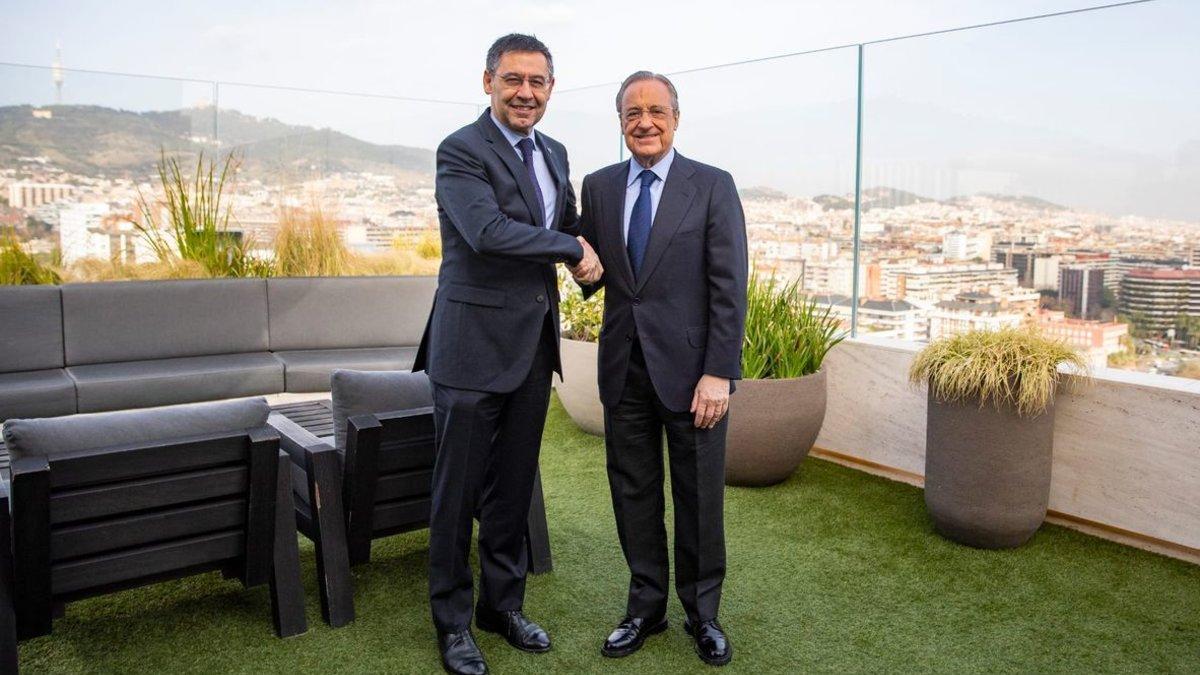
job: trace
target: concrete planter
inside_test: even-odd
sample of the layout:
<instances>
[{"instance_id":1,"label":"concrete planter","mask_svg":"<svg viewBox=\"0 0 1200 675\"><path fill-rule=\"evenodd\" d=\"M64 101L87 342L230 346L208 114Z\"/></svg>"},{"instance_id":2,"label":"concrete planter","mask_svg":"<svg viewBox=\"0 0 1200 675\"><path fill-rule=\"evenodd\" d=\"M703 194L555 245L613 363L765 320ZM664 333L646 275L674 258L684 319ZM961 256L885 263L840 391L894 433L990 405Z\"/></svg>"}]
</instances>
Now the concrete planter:
<instances>
[{"instance_id":1,"label":"concrete planter","mask_svg":"<svg viewBox=\"0 0 1200 675\"><path fill-rule=\"evenodd\" d=\"M812 447L824 422L827 395L826 370L822 369L816 373L798 378L784 379L742 380L737 383L737 391L730 397L729 424L726 454L725 483L732 486L767 486L782 482L791 476L803 461Z\"/></svg>"},{"instance_id":2,"label":"concrete planter","mask_svg":"<svg viewBox=\"0 0 1200 675\"><path fill-rule=\"evenodd\" d=\"M971 546L990 549L1013 548L1026 542L1039 528L1046 516L1050 490L1054 416L1052 407L1045 413L1033 418L1019 417L1015 412L971 403L940 403L930 393L928 401L925 471L925 502L936 531L951 540Z\"/></svg>"},{"instance_id":3,"label":"concrete planter","mask_svg":"<svg viewBox=\"0 0 1200 675\"><path fill-rule=\"evenodd\" d=\"M563 373L563 381L554 383L561 402L571 418L580 428L589 433L602 436L604 432L604 413L599 397L597 370L598 343L561 339L561 354Z\"/></svg>"}]
</instances>

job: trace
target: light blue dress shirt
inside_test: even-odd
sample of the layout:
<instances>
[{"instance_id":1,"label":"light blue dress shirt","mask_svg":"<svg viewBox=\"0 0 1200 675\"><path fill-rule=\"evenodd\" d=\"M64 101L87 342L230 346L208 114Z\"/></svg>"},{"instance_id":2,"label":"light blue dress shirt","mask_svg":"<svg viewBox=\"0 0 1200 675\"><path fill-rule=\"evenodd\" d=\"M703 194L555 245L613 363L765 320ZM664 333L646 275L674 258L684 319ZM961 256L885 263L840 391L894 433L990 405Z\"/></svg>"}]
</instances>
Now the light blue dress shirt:
<instances>
[{"instance_id":1,"label":"light blue dress shirt","mask_svg":"<svg viewBox=\"0 0 1200 675\"><path fill-rule=\"evenodd\" d=\"M628 172L624 207L623 234L624 240L628 243L628 234L632 211L640 191L640 182L639 177L644 168L636 159L631 157ZM672 147L666 155L649 169L659 178L650 185L651 207L651 219L652 223L656 214L666 180L676 152Z\"/></svg>"},{"instance_id":2,"label":"light blue dress shirt","mask_svg":"<svg viewBox=\"0 0 1200 675\"><path fill-rule=\"evenodd\" d=\"M535 171L543 199L544 222L546 229L553 229L557 197L556 185L541 147L537 142L535 130L531 129L529 136L534 142L533 162ZM527 137L515 132L504 125L492 114L491 119L509 142L517 156L519 161L523 162L521 151L517 144L522 139Z\"/></svg>"}]
</instances>

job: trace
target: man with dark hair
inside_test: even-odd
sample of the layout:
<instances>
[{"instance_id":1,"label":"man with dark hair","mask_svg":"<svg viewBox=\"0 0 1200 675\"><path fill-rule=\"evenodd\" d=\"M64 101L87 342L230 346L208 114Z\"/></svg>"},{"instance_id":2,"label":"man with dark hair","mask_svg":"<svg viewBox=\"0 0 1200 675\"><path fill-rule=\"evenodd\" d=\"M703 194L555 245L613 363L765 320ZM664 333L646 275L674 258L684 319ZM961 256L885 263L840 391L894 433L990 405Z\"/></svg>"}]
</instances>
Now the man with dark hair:
<instances>
[{"instance_id":1,"label":"man with dark hair","mask_svg":"<svg viewBox=\"0 0 1200 675\"><path fill-rule=\"evenodd\" d=\"M595 251L581 237L565 147L533 128L543 116L554 83L551 52L533 36L513 34L498 39L488 52L482 84L492 103L477 121L449 135L437 149L436 190L443 254L435 300L413 369L428 371L433 394L437 449L431 497L429 584L431 608L444 667L449 673L487 673L486 663L471 633L473 583L469 557L474 516L479 520L480 590L474 614L478 628L501 634L513 647L532 653L550 649L548 633L522 613L527 564L526 529L552 375L561 372L558 347L558 293L554 263L567 263L578 278L598 280L601 270Z\"/></svg>"},{"instance_id":2,"label":"man with dark hair","mask_svg":"<svg viewBox=\"0 0 1200 675\"><path fill-rule=\"evenodd\" d=\"M669 571L664 514L662 437L666 434L674 504L676 588L686 614L684 626L703 662L720 666L732 660L732 647L717 617L726 565L723 520L724 460L729 396L741 374L740 362L747 300L747 246L743 210L731 175L724 171L683 157L672 146L679 119L678 92L667 77L641 70L625 80L617 94L617 114L632 159L587 175L582 184L582 232L599 254L604 270L598 284L576 274L587 294L602 284L607 289L598 358L599 391L604 408L608 475L620 542L631 574L625 616L601 647L604 656L621 657L637 651L648 636L665 630Z\"/></svg>"}]
</instances>

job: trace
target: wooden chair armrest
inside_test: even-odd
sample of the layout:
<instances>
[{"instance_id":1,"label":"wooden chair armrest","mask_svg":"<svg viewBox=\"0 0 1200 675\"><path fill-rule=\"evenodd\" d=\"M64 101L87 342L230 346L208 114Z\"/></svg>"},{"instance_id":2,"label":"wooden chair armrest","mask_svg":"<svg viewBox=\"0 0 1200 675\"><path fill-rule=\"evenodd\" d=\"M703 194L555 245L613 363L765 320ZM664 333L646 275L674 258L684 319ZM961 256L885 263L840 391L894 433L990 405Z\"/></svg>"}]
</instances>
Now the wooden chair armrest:
<instances>
[{"instance_id":1,"label":"wooden chair armrest","mask_svg":"<svg viewBox=\"0 0 1200 675\"><path fill-rule=\"evenodd\" d=\"M306 456L311 452L322 449L332 449L332 446L280 413L272 411L267 420L268 424L280 434L280 446L295 464L302 468L307 468L307 461Z\"/></svg>"}]
</instances>

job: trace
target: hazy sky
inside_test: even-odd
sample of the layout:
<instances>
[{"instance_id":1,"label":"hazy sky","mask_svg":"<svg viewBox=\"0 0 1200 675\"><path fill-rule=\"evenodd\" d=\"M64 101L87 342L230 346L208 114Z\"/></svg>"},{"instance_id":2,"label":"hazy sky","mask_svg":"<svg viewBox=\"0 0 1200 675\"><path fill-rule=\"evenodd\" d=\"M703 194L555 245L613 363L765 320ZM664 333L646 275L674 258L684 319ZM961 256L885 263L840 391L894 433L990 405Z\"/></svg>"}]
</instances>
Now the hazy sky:
<instances>
[{"instance_id":1,"label":"hazy sky","mask_svg":"<svg viewBox=\"0 0 1200 675\"><path fill-rule=\"evenodd\" d=\"M571 93L569 89L617 80L640 67L666 72L1099 4L1096 0L849 0L615 3L548 1L383 2L185 2L8 0L0 17L0 61L48 65L60 40L66 67L379 93L487 104L479 83L484 53L492 38L509 31L535 32L554 51L558 88L542 126L568 143L577 176L620 157L610 86ZM886 184L939 197L978 191L1026 192L1083 208L1200 220L1200 46L1200 0L1159 0L1144 5L869 47L865 59L864 173L867 184ZM731 169L741 184L768 184L801 194L852 189L856 54L850 50L678 76L684 114L678 140L681 151ZM220 105L295 123L330 126L376 142L433 146L441 136L477 114L474 106L443 106L221 86ZM87 102L136 109L181 107L212 97L210 86L68 74L66 102ZM45 72L0 71L0 103L49 102L53 92Z\"/></svg>"}]
</instances>

